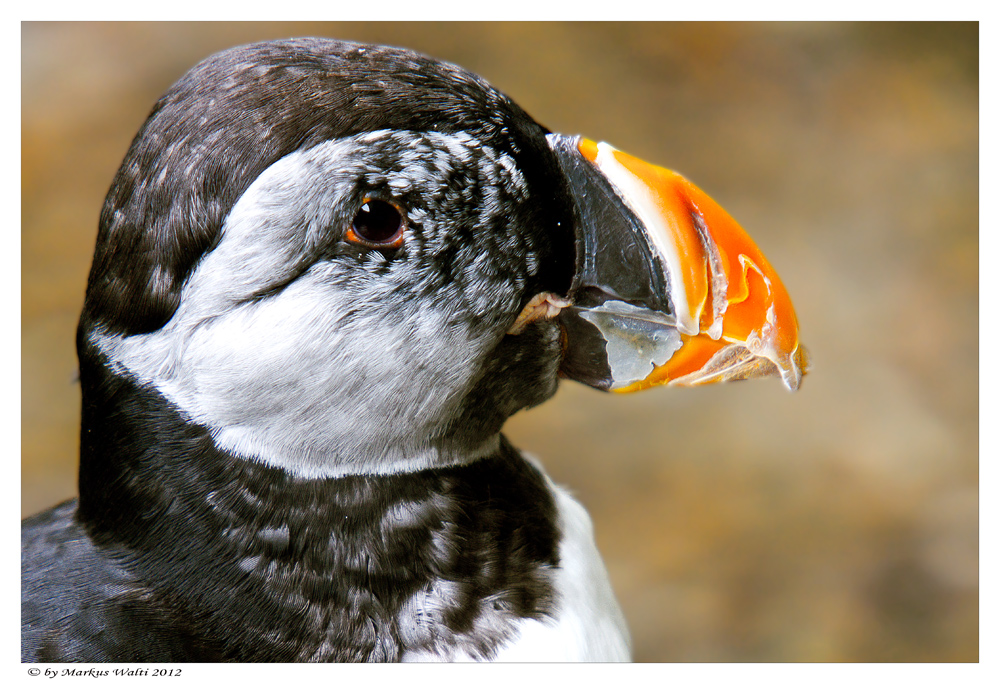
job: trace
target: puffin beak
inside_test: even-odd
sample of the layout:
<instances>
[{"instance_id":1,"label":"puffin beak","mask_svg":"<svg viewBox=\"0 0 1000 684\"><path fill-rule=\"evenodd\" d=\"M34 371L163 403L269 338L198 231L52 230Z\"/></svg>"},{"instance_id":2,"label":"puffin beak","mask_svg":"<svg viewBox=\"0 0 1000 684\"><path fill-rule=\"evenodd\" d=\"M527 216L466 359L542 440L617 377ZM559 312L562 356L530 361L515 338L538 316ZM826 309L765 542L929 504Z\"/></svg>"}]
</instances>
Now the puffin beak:
<instances>
[{"instance_id":1,"label":"puffin beak","mask_svg":"<svg viewBox=\"0 0 1000 684\"><path fill-rule=\"evenodd\" d=\"M562 375L608 391L630 392L658 385L692 385L778 375L790 390L796 390L808 368L808 355L799 342L798 322L788 294L773 268L742 228L713 200L684 177L631 156L608 145L552 133L547 138L567 178L576 204L577 265L568 303L558 314L567 336Z\"/></svg>"}]
</instances>

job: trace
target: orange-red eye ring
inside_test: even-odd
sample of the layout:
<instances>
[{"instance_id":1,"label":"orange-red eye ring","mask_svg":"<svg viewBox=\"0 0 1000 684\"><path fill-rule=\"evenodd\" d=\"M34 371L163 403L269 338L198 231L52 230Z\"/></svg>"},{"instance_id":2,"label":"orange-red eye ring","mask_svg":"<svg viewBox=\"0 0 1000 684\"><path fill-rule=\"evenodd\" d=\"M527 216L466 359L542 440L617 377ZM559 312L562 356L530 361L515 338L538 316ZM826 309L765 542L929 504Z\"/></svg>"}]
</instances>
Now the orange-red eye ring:
<instances>
[{"instance_id":1,"label":"orange-red eye ring","mask_svg":"<svg viewBox=\"0 0 1000 684\"><path fill-rule=\"evenodd\" d=\"M361 207L355 215L345 234L345 239L349 242L372 249L394 249L402 246L407 221L405 212L398 204L379 198L365 198Z\"/></svg>"}]
</instances>

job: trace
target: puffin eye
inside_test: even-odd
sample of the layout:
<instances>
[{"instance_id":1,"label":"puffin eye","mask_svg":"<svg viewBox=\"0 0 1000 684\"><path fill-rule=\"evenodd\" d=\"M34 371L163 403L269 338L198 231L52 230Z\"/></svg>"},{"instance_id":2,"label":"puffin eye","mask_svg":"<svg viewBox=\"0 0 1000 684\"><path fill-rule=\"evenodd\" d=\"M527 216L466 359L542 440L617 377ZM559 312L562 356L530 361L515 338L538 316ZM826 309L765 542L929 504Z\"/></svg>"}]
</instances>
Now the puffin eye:
<instances>
[{"instance_id":1,"label":"puffin eye","mask_svg":"<svg viewBox=\"0 0 1000 684\"><path fill-rule=\"evenodd\" d=\"M352 223L345 236L348 241L367 247L376 248L395 248L402 245L405 222L402 210L392 203L377 199L367 199L354 217Z\"/></svg>"}]
</instances>

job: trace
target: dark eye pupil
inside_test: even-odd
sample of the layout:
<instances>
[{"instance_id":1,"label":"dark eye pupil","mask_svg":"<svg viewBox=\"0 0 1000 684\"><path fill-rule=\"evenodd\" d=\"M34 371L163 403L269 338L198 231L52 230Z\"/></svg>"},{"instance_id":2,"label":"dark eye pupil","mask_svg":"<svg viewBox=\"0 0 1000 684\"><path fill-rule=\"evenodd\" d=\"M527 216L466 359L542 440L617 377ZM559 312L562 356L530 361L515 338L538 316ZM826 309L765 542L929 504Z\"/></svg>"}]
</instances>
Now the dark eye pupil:
<instances>
[{"instance_id":1,"label":"dark eye pupil","mask_svg":"<svg viewBox=\"0 0 1000 684\"><path fill-rule=\"evenodd\" d=\"M362 239L372 243L391 243L397 239L402 229L402 217L398 209L388 202L377 200L369 200L363 205L354 218L352 227L355 233Z\"/></svg>"}]
</instances>

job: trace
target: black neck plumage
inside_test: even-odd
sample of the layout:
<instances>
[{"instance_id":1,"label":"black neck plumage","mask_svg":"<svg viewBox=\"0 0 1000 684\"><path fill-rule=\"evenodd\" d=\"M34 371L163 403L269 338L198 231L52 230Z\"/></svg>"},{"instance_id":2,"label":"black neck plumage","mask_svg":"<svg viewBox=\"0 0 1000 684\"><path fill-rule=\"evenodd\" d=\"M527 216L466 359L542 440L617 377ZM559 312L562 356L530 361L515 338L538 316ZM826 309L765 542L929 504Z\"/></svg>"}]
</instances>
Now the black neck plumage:
<instances>
[{"instance_id":1,"label":"black neck plumage","mask_svg":"<svg viewBox=\"0 0 1000 684\"><path fill-rule=\"evenodd\" d=\"M463 466L394 475L309 480L217 450L205 428L188 422L159 393L109 371L103 360L81 355L81 380L84 395L78 518L95 542L122 561L145 603L167 613L196 660L396 660L431 637L410 624L422 610L437 610L453 644L463 644L471 653L486 656L509 635L503 617L536 617L551 611L553 596L547 570L558 564L555 505L543 477L503 438L496 453ZM447 600L420 601L440 593L447 586Z\"/></svg>"}]
</instances>

